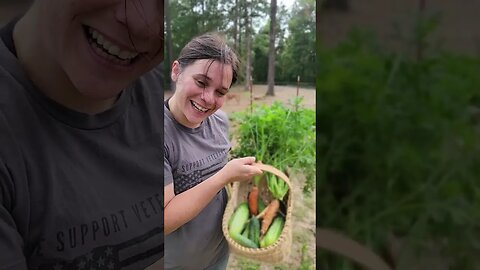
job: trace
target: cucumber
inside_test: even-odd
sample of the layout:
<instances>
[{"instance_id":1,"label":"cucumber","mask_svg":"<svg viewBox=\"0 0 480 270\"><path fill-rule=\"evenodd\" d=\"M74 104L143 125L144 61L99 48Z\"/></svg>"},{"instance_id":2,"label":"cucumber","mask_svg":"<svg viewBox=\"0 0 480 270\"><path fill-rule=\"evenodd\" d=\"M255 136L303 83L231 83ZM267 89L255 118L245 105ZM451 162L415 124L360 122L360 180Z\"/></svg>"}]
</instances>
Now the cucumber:
<instances>
[{"instance_id":1,"label":"cucumber","mask_svg":"<svg viewBox=\"0 0 480 270\"><path fill-rule=\"evenodd\" d=\"M281 216L277 216L274 220L272 224L270 226L265 235L260 241L260 246L261 248L269 246L273 244L277 241L281 234L285 221L283 217Z\"/></svg>"},{"instance_id":2,"label":"cucumber","mask_svg":"<svg viewBox=\"0 0 480 270\"><path fill-rule=\"evenodd\" d=\"M249 239L253 241L257 246L259 245L260 229L260 222L258 218L254 217L252 217L248 225L250 229L249 234Z\"/></svg>"},{"instance_id":3,"label":"cucumber","mask_svg":"<svg viewBox=\"0 0 480 270\"><path fill-rule=\"evenodd\" d=\"M258 204L258 212L260 213L264 210L266 206L264 201L262 201L264 200L260 198L260 197L259 195Z\"/></svg>"},{"instance_id":4,"label":"cucumber","mask_svg":"<svg viewBox=\"0 0 480 270\"><path fill-rule=\"evenodd\" d=\"M250 229L251 225L250 227L250 222L248 222L245 228L242 233L243 236L248 237L249 237L250 233Z\"/></svg>"},{"instance_id":5,"label":"cucumber","mask_svg":"<svg viewBox=\"0 0 480 270\"><path fill-rule=\"evenodd\" d=\"M246 202L242 202L237 208L234 212L229 221L229 233L232 234L241 234L245 227L249 217L249 210L248 205Z\"/></svg>"},{"instance_id":6,"label":"cucumber","mask_svg":"<svg viewBox=\"0 0 480 270\"><path fill-rule=\"evenodd\" d=\"M258 245L251 240L244 236L240 234L230 234L232 238L233 239L238 243L243 246L251 248L258 248Z\"/></svg>"}]
</instances>

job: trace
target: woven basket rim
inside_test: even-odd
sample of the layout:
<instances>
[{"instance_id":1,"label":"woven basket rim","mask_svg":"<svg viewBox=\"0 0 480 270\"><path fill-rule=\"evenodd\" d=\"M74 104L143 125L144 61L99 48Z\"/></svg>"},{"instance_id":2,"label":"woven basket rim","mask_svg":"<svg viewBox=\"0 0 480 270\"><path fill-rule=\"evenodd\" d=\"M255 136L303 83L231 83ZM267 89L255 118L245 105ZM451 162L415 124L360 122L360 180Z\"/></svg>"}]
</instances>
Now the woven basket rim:
<instances>
[{"instance_id":1,"label":"woven basket rim","mask_svg":"<svg viewBox=\"0 0 480 270\"><path fill-rule=\"evenodd\" d=\"M235 182L231 190L231 194L223 217L222 226L223 233L230 246L234 248L234 251L240 251L241 256L249 257L250 254L255 256L262 255L267 256L276 251L289 240L291 241L291 230L293 202L293 195L291 182L286 175L275 167L265 164L254 164L264 171L275 174L276 175L286 182L289 187L288 196L286 204L285 223L279 238L275 243L269 246L261 248L250 248L241 245L231 238L228 231L228 222L235 209L239 205L238 196L240 185L244 185L248 183ZM256 257L254 259L260 260Z\"/></svg>"}]
</instances>

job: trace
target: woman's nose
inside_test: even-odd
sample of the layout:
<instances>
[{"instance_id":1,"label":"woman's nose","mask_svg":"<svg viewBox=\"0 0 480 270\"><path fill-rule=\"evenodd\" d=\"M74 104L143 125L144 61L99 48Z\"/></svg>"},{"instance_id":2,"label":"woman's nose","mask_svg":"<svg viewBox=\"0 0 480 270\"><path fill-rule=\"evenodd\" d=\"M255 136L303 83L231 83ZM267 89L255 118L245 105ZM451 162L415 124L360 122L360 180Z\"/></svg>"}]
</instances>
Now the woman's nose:
<instances>
[{"instance_id":1,"label":"woman's nose","mask_svg":"<svg viewBox=\"0 0 480 270\"><path fill-rule=\"evenodd\" d=\"M204 88L202 93L202 97L201 97L205 102L207 105L211 105L215 102L214 91L210 90L206 88Z\"/></svg>"}]
</instances>

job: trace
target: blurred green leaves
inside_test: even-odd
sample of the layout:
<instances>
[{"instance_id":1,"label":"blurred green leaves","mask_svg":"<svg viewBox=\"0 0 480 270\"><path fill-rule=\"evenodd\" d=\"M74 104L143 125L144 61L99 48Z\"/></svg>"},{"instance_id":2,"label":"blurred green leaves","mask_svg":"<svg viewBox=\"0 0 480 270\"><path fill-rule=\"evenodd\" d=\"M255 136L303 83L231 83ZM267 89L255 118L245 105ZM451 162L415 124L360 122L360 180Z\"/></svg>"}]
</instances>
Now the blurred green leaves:
<instances>
[{"instance_id":1,"label":"blurred green leaves","mask_svg":"<svg viewBox=\"0 0 480 270\"><path fill-rule=\"evenodd\" d=\"M480 85L480 59L472 56L464 56L446 52L431 53L421 59L387 51L376 42L373 35L357 31L337 47L329 49L318 46L319 71L317 78L317 93L319 102L317 106L318 136L317 222L319 226L335 227L355 238L378 249L385 249L387 244L386 235L392 233L405 239L415 235L415 243L436 243L447 255L452 267L466 264L468 255L478 254L480 247L476 239L480 239L480 170L480 123L470 108L479 107ZM473 258L470 265L463 269L473 269L474 263Z\"/></svg>"}]
</instances>

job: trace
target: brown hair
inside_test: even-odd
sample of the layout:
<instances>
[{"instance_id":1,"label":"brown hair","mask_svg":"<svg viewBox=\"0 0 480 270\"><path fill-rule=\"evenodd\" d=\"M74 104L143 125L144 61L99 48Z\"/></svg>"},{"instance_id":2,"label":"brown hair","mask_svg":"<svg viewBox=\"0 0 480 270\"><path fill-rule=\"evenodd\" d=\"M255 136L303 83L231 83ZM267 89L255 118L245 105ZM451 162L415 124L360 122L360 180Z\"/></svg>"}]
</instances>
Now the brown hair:
<instances>
[{"instance_id":1,"label":"brown hair","mask_svg":"<svg viewBox=\"0 0 480 270\"><path fill-rule=\"evenodd\" d=\"M232 66L233 74L231 86L237 81L239 65L239 61L235 52L227 45L225 41L218 33L210 32L193 38L189 43L187 43L181 51L177 60L180 64L180 68L184 68L198 60L205 59L210 59L213 61L218 61L224 64L228 64Z\"/></svg>"}]
</instances>

